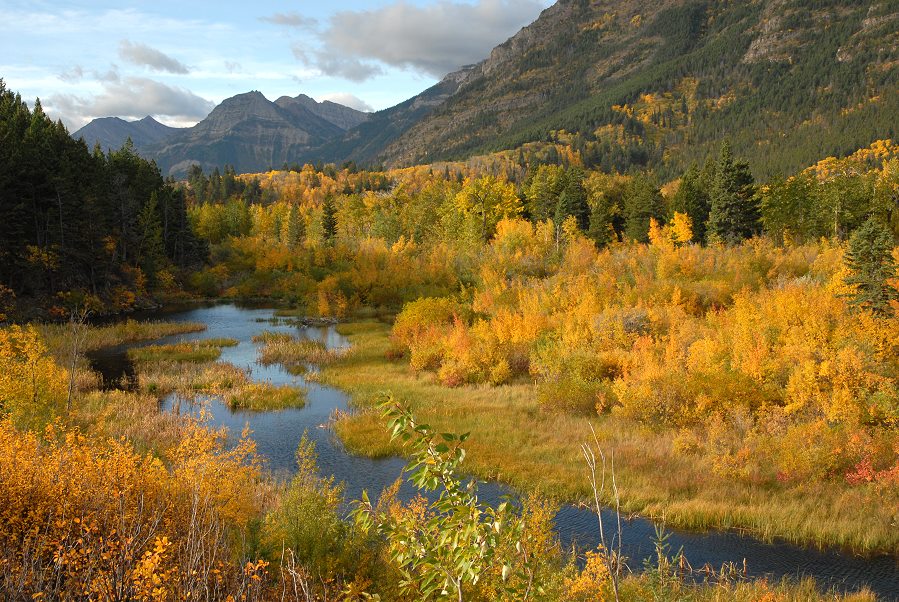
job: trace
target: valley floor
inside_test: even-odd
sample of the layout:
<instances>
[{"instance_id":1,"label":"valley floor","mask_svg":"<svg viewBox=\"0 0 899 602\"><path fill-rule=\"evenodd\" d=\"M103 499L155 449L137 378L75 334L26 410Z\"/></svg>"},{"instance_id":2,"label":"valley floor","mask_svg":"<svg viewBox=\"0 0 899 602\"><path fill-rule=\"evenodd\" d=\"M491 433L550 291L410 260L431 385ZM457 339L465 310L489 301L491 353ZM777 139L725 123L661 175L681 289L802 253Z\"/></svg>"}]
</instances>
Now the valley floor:
<instances>
[{"instance_id":1,"label":"valley floor","mask_svg":"<svg viewBox=\"0 0 899 602\"><path fill-rule=\"evenodd\" d=\"M503 481L522 491L535 491L567 501L586 500L591 494L580 446L592 438L590 427L594 428L605 453L614 459L623 510L662 520L671 527L691 529L735 529L765 539L782 539L799 544L847 549L859 554L899 553L899 530L890 504L870 505L859 490L830 483L809 483L798 486L754 485L713 476L702 457L671 453L675 432L652 430L615 415L590 418L541 411L532 384L520 382L498 387L474 386L448 388L439 384L430 373L414 373L405 360L391 361L384 356L389 347L390 326L373 320L343 324L338 330L349 338L356 349L347 359L324 368L321 379L350 393L360 411L337 422L337 432L352 452L373 456L400 454L400 448L391 445L378 412L372 409L379 392L388 391L409 404L421 421L429 423L439 431L472 432L467 447L466 469L479 478Z\"/></svg>"}]
</instances>

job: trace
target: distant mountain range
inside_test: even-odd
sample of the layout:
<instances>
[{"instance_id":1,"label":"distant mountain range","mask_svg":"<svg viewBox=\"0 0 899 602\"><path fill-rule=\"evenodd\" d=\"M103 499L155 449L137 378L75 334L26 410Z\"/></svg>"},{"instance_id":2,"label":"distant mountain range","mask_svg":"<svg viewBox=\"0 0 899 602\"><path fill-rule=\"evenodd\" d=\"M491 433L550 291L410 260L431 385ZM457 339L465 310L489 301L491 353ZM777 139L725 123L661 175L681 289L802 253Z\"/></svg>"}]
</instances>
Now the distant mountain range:
<instances>
[{"instance_id":1,"label":"distant mountain range","mask_svg":"<svg viewBox=\"0 0 899 602\"><path fill-rule=\"evenodd\" d=\"M83 138L90 148L98 144L105 151L120 149L127 139L131 139L136 149L143 149L181 132L184 128L173 128L157 122L152 117L148 116L138 121L129 122L116 117L108 117L95 119L74 133L73 137L77 139Z\"/></svg>"},{"instance_id":2,"label":"distant mountain range","mask_svg":"<svg viewBox=\"0 0 899 602\"><path fill-rule=\"evenodd\" d=\"M346 130L359 126L369 118L369 114L329 101L318 102L304 94L293 98L285 96L271 102L256 90L226 99L198 124L189 128L171 128L158 123L150 117L134 122L113 118L95 119L72 135L76 138L83 138L89 146L98 143L105 149L119 149L129 137L138 153L155 160L165 174L183 175L193 163L208 170L230 164L239 172L260 171L292 162L310 151L343 136Z\"/></svg>"},{"instance_id":3,"label":"distant mountain range","mask_svg":"<svg viewBox=\"0 0 899 602\"><path fill-rule=\"evenodd\" d=\"M551 138L568 140L590 165L613 171L648 167L668 176L715 151L725 137L758 173L788 172L825 156L849 152L879 138L896 138L899 121L899 5L888 0L757 0L750 2L720 2L712 0L559 0L533 23L496 48L485 61L448 75L443 81L395 107L371 114L302 96L269 102L257 91L227 99L197 126L152 140L129 133L138 148L169 173L183 173L192 162L209 168L231 163L239 171L257 171L294 162L325 161L396 166L466 157ZM89 133L103 144L124 140L125 122L96 120L75 134ZM104 139L95 133L97 122L105 122Z\"/></svg>"}]
</instances>

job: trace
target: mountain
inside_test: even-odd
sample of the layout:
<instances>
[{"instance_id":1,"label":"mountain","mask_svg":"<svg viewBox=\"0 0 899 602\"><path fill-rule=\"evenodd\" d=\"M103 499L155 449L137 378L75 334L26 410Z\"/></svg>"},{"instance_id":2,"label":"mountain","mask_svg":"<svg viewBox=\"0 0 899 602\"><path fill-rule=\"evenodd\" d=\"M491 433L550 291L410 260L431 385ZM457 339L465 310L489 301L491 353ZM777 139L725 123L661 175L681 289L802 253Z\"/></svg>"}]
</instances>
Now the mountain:
<instances>
[{"instance_id":1,"label":"mountain","mask_svg":"<svg viewBox=\"0 0 899 602\"><path fill-rule=\"evenodd\" d=\"M347 131L344 135L329 142L320 147L311 149L297 160L309 162L326 162L341 163L352 161L362 164L370 164L379 161L385 148L444 103L459 90L459 82L464 79L467 68L463 68L461 71L449 74L442 81L419 94L391 108L369 114L365 122Z\"/></svg>"},{"instance_id":2,"label":"mountain","mask_svg":"<svg viewBox=\"0 0 899 602\"><path fill-rule=\"evenodd\" d=\"M210 168L231 164L239 171L260 171L286 163L325 162L396 166L459 159L500 150L521 148L521 161L532 162L526 143L556 141L571 145L587 166L609 171L652 168L660 178L677 177L692 161L702 162L727 139L737 155L748 160L757 177L792 172L825 156L845 154L879 139L896 138L899 112L899 4L894 0L750 0L743 2L712 0L560 0L478 64L462 68L420 94L392 108L368 115L327 101L320 103L304 95L269 101L257 91L226 100L201 123L141 149L168 173L182 174L192 162Z\"/></svg>"},{"instance_id":3,"label":"mountain","mask_svg":"<svg viewBox=\"0 0 899 602\"><path fill-rule=\"evenodd\" d=\"M368 119L368 114L331 101L318 102L308 96L302 94L294 98L283 96L274 102L278 106L289 111L294 111L297 106L302 107L317 116L335 125L342 130L347 130L359 125Z\"/></svg>"},{"instance_id":4,"label":"mountain","mask_svg":"<svg viewBox=\"0 0 899 602\"><path fill-rule=\"evenodd\" d=\"M533 23L493 50L486 60L456 75L456 90L393 137L366 131L366 124L347 133L345 141L359 140L347 157L399 166L514 148L550 137L569 139L591 166L622 170L635 166L654 168L664 175L678 174L690 160L701 161L726 138L760 175L791 171L827 155L842 154L867 145L874 139L895 137L899 112L899 4L889 0L757 0L749 2L723 2L711 0L559 0ZM378 122L383 114L374 114L371 124ZM578 135L550 134L561 130Z\"/></svg>"},{"instance_id":5,"label":"mountain","mask_svg":"<svg viewBox=\"0 0 899 602\"><path fill-rule=\"evenodd\" d=\"M284 97L275 102L268 101L258 90L226 99L198 124L147 148L146 154L157 161L164 174L178 175L185 173L191 164L198 164L206 170L231 164L238 172L262 171L293 161L305 152L342 136L349 125L361 123L367 117L364 113L329 102L319 103L302 95L294 99Z\"/></svg>"},{"instance_id":6,"label":"mountain","mask_svg":"<svg viewBox=\"0 0 899 602\"><path fill-rule=\"evenodd\" d=\"M111 150L116 150L122 147L129 137L137 150L159 142L179 132L183 128L175 128L167 126L158 122L148 115L147 117L138 121L129 122L116 117L110 117L95 119L71 135L77 140L83 138L90 149L98 143L104 151Z\"/></svg>"}]
</instances>

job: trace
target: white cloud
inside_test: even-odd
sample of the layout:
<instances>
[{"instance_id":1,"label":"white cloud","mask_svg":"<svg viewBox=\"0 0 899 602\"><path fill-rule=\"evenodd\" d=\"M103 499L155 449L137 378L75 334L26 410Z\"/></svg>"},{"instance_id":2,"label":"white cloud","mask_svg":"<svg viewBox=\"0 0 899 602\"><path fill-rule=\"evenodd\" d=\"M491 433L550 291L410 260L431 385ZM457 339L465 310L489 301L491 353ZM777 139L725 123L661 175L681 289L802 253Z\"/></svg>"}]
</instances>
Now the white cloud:
<instances>
[{"instance_id":1,"label":"white cloud","mask_svg":"<svg viewBox=\"0 0 899 602\"><path fill-rule=\"evenodd\" d=\"M261 17L260 21L266 22L277 25L302 29L312 29L316 27L319 22L314 18L307 17L296 12L291 12L287 13L276 13L270 16Z\"/></svg>"},{"instance_id":2,"label":"white cloud","mask_svg":"<svg viewBox=\"0 0 899 602\"><path fill-rule=\"evenodd\" d=\"M361 82L380 73L377 63L417 71L439 77L464 65L474 63L486 58L491 49L534 20L545 5L544 0L478 0L473 4L450 0L440 0L422 8L404 0L398 0L373 11L341 11L334 14L327 29L320 34L322 49L312 55L311 61L324 73Z\"/></svg>"},{"instance_id":3,"label":"white cloud","mask_svg":"<svg viewBox=\"0 0 899 602\"><path fill-rule=\"evenodd\" d=\"M384 72L382 67L374 63L319 50L308 50L296 43L292 48L293 55L307 67L316 69L319 74L324 74L335 77L339 77L356 82L363 82ZM297 81L302 82L301 78L297 77Z\"/></svg>"},{"instance_id":4,"label":"white cloud","mask_svg":"<svg viewBox=\"0 0 899 602\"><path fill-rule=\"evenodd\" d=\"M214 103L198 96L186 89L170 86L150 79L137 77L127 77L118 82L106 82L102 92L94 96L84 97L71 94L59 94L49 97L46 102L48 110L61 117L70 129L74 131L94 118L110 116L116 116L128 119L139 119L147 115L157 116L171 123L184 124L192 124L206 116L214 108Z\"/></svg>"},{"instance_id":5,"label":"white cloud","mask_svg":"<svg viewBox=\"0 0 899 602\"><path fill-rule=\"evenodd\" d=\"M58 74L59 79L67 83L76 83L82 80L84 76L84 69L80 65L76 65L71 68L63 72Z\"/></svg>"},{"instance_id":6,"label":"white cloud","mask_svg":"<svg viewBox=\"0 0 899 602\"><path fill-rule=\"evenodd\" d=\"M344 92L328 94L321 97L321 101L329 101L364 112L373 112L373 107L363 100L352 94Z\"/></svg>"},{"instance_id":7,"label":"white cloud","mask_svg":"<svg viewBox=\"0 0 899 602\"><path fill-rule=\"evenodd\" d=\"M119 45L119 56L124 60L133 64L141 66L145 66L156 71L177 74L185 74L189 73L189 69L184 64L172 57L152 47L139 43L134 43L128 40L122 40Z\"/></svg>"}]
</instances>

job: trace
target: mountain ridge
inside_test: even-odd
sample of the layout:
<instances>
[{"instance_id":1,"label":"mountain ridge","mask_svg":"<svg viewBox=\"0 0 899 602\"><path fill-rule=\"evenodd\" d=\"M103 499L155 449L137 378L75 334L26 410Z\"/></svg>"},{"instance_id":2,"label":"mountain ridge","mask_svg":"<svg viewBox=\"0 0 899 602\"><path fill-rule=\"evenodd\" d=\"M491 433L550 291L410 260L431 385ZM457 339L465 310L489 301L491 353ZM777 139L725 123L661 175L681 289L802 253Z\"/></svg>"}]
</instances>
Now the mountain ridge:
<instances>
[{"instance_id":1,"label":"mountain ridge","mask_svg":"<svg viewBox=\"0 0 899 602\"><path fill-rule=\"evenodd\" d=\"M142 119L130 122L117 117L107 117L95 119L72 134L75 139L83 139L90 148L99 144L104 151L120 149L129 137L136 149L142 149L175 134L183 129L164 125L149 115Z\"/></svg>"},{"instance_id":2,"label":"mountain ridge","mask_svg":"<svg viewBox=\"0 0 899 602\"><path fill-rule=\"evenodd\" d=\"M217 107L209 116L220 128L202 123L145 149L168 173L182 173L191 162L210 168L230 163L240 170L258 171L288 163L348 162L395 167L465 158L542 141L565 141L587 166L609 172L648 168L663 178L677 177L691 162L704 162L726 138L760 177L792 171L826 156L844 154L897 134L894 116L899 113L899 6L884 0L757 0L737 4L706 0L661 0L651 5L637 0L560 0L481 60L447 75L440 82L398 105L368 115L328 101L319 103L304 95L268 101L260 93L246 114Z\"/></svg>"}]
</instances>

